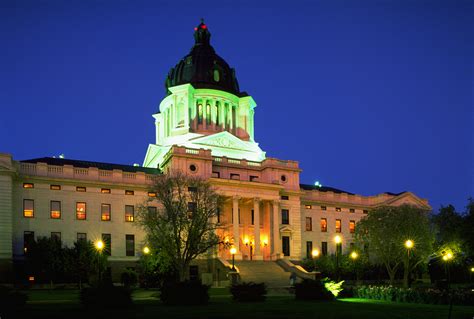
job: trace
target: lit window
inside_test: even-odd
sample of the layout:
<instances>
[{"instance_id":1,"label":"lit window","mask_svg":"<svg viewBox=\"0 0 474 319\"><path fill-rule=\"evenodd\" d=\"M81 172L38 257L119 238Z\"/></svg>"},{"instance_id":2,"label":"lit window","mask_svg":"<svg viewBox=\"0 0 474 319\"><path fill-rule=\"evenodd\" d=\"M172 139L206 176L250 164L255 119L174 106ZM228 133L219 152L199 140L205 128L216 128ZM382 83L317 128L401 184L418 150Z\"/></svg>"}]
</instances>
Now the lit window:
<instances>
[{"instance_id":1,"label":"lit window","mask_svg":"<svg viewBox=\"0 0 474 319\"><path fill-rule=\"evenodd\" d=\"M312 231L312 218L310 217L306 217L306 231Z\"/></svg>"},{"instance_id":2,"label":"lit window","mask_svg":"<svg viewBox=\"0 0 474 319\"><path fill-rule=\"evenodd\" d=\"M203 116L203 108L202 104L198 104L197 106L198 120L198 124L202 124Z\"/></svg>"},{"instance_id":3,"label":"lit window","mask_svg":"<svg viewBox=\"0 0 474 319\"><path fill-rule=\"evenodd\" d=\"M341 221L340 219L336 219L336 233L340 233L341 231Z\"/></svg>"},{"instance_id":4,"label":"lit window","mask_svg":"<svg viewBox=\"0 0 474 319\"><path fill-rule=\"evenodd\" d=\"M50 218L53 219L60 219L61 217L61 202L59 201L51 201L50 204Z\"/></svg>"},{"instance_id":5,"label":"lit window","mask_svg":"<svg viewBox=\"0 0 474 319\"><path fill-rule=\"evenodd\" d=\"M350 208L349 211L351 213L355 213L355 209L354 208Z\"/></svg>"},{"instance_id":6,"label":"lit window","mask_svg":"<svg viewBox=\"0 0 474 319\"><path fill-rule=\"evenodd\" d=\"M327 209L327 207L325 206L321 206L321 210L326 211Z\"/></svg>"},{"instance_id":7,"label":"lit window","mask_svg":"<svg viewBox=\"0 0 474 319\"><path fill-rule=\"evenodd\" d=\"M27 218L33 218L34 216L34 200L30 199L24 199L23 202L23 216Z\"/></svg>"},{"instance_id":8,"label":"lit window","mask_svg":"<svg viewBox=\"0 0 474 319\"><path fill-rule=\"evenodd\" d=\"M111 219L111 205L109 204L102 204L101 207L101 220L104 221L110 221Z\"/></svg>"},{"instance_id":9,"label":"lit window","mask_svg":"<svg viewBox=\"0 0 474 319\"><path fill-rule=\"evenodd\" d=\"M61 185L50 185L50 190L61 190Z\"/></svg>"},{"instance_id":10,"label":"lit window","mask_svg":"<svg viewBox=\"0 0 474 319\"><path fill-rule=\"evenodd\" d=\"M78 186L76 188L77 193L78 192L86 192L86 187Z\"/></svg>"},{"instance_id":11,"label":"lit window","mask_svg":"<svg viewBox=\"0 0 474 319\"><path fill-rule=\"evenodd\" d=\"M134 195L134 191L132 190L125 190L125 195Z\"/></svg>"},{"instance_id":12,"label":"lit window","mask_svg":"<svg viewBox=\"0 0 474 319\"><path fill-rule=\"evenodd\" d=\"M312 209L312 205L305 205L305 208L308 209Z\"/></svg>"},{"instance_id":13,"label":"lit window","mask_svg":"<svg viewBox=\"0 0 474 319\"><path fill-rule=\"evenodd\" d=\"M101 193L106 194L110 194L111 192L111 190L107 188L102 188L101 191Z\"/></svg>"},{"instance_id":14,"label":"lit window","mask_svg":"<svg viewBox=\"0 0 474 319\"><path fill-rule=\"evenodd\" d=\"M132 205L126 205L125 208L125 221L128 222L133 222L134 220L134 206Z\"/></svg>"},{"instance_id":15,"label":"lit window","mask_svg":"<svg viewBox=\"0 0 474 319\"><path fill-rule=\"evenodd\" d=\"M76 219L79 220L86 220L86 203L84 202L77 202L76 205Z\"/></svg>"},{"instance_id":16,"label":"lit window","mask_svg":"<svg viewBox=\"0 0 474 319\"><path fill-rule=\"evenodd\" d=\"M321 218L320 224L321 230L321 232L327 232L327 219L325 218Z\"/></svg>"},{"instance_id":17,"label":"lit window","mask_svg":"<svg viewBox=\"0 0 474 319\"><path fill-rule=\"evenodd\" d=\"M34 188L34 184L32 183L23 183L23 188Z\"/></svg>"},{"instance_id":18,"label":"lit window","mask_svg":"<svg viewBox=\"0 0 474 319\"><path fill-rule=\"evenodd\" d=\"M282 220L282 224L289 224L289 210L287 209L283 209L281 210Z\"/></svg>"},{"instance_id":19,"label":"lit window","mask_svg":"<svg viewBox=\"0 0 474 319\"><path fill-rule=\"evenodd\" d=\"M206 106L206 125L210 125L211 123L211 107L209 103L207 103Z\"/></svg>"},{"instance_id":20,"label":"lit window","mask_svg":"<svg viewBox=\"0 0 474 319\"><path fill-rule=\"evenodd\" d=\"M134 256L135 254L135 239L134 235L126 235L126 256Z\"/></svg>"},{"instance_id":21,"label":"lit window","mask_svg":"<svg viewBox=\"0 0 474 319\"><path fill-rule=\"evenodd\" d=\"M351 220L349 224L349 227L350 233L355 233L355 221L353 220Z\"/></svg>"},{"instance_id":22,"label":"lit window","mask_svg":"<svg viewBox=\"0 0 474 319\"><path fill-rule=\"evenodd\" d=\"M337 207L335 208L336 212L341 212L341 208L339 207Z\"/></svg>"},{"instance_id":23,"label":"lit window","mask_svg":"<svg viewBox=\"0 0 474 319\"><path fill-rule=\"evenodd\" d=\"M156 192L148 192L148 196L151 197L156 197L157 196Z\"/></svg>"},{"instance_id":24,"label":"lit window","mask_svg":"<svg viewBox=\"0 0 474 319\"><path fill-rule=\"evenodd\" d=\"M215 82L219 82L220 79L219 70L215 69L213 73L213 77Z\"/></svg>"},{"instance_id":25,"label":"lit window","mask_svg":"<svg viewBox=\"0 0 474 319\"><path fill-rule=\"evenodd\" d=\"M51 232L51 238L52 240L61 241L61 232Z\"/></svg>"},{"instance_id":26,"label":"lit window","mask_svg":"<svg viewBox=\"0 0 474 319\"><path fill-rule=\"evenodd\" d=\"M77 242L82 241L87 241L87 234L85 233L77 233Z\"/></svg>"}]
</instances>

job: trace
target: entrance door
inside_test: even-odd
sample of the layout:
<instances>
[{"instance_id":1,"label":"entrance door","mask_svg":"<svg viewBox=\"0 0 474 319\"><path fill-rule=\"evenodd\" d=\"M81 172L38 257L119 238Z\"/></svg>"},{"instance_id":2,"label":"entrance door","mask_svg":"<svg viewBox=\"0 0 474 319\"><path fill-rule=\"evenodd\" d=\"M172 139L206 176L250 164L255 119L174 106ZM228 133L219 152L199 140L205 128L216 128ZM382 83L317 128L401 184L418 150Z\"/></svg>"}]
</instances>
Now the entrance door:
<instances>
[{"instance_id":1,"label":"entrance door","mask_svg":"<svg viewBox=\"0 0 474 319\"><path fill-rule=\"evenodd\" d=\"M286 256L290 256L290 237L288 236L282 236L282 247L283 255Z\"/></svg>"}]
</instances>

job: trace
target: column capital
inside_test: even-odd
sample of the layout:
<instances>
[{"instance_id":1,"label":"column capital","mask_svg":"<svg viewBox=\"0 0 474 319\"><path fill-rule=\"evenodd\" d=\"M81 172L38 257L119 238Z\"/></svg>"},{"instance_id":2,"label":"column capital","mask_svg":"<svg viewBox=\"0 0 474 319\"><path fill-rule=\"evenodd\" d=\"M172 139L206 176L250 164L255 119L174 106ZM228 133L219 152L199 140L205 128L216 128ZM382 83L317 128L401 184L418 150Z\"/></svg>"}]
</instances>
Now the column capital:
<instances>
[{"instance_id":1,"label":"column capital","mask_svg":"<svg viewBox=\"0 0 474 319\"><path fill-rule=\"evenodd\" d=\"M233 195L232 197L233 201L239 201L241 198L241 196L237 195Z\"/></svg>"},{"instance_id":2,"label":"column capital","mask_svg":"<svg viewBox=\"0 0 474 319\"><path fill-rule=\"evenodd\" d=\"M280 204L280 200L272 200L272 204L275 205L279 205Z\"/></svg>"},{"instance_id":3,"label":"column capital","mask_svg":"<svg viewBox=\"0 0 474 319\"><path fill-rule=\"evenodd\" d=\"M260 203L262 201L261 198L257 197L254 197L253 199L254 203Z\"/></svg>"}]
</instances>

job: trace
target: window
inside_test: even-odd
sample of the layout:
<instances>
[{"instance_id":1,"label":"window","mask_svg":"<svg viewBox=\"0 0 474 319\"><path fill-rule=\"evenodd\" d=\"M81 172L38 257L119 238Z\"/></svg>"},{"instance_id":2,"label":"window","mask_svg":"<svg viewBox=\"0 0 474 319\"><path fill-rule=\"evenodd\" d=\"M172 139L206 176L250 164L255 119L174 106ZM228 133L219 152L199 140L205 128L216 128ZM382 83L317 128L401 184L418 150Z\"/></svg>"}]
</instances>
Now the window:
<instances>
[{"instance_id":1,"label":"window","mask_svg":"<svg viewBox=\"0 0 474 319\"><path fill-rule=\"evenodd\" d=\"M107 188L101 188L101 193L106 194L110 194L111 192L111 190Z\"/></svg>"},{"instance_id":2,"label":"window","mask_svg":"<svg viewBox=\"0 0 474 319\"><path fill-rule=\"evenodd\" d=\"M219 74L219 70L215 69L214 68L213 77L213 78L215 82L219 82L220 78Z\"/></svg>"},{"instance_id":3,"label":"window","mask_svg":"<svg viewBox=\"0 0 474 319\"><path fill-rule=\"evenodd\" d=\"M349 211L351 213L355 213L355 209L354 208L350 208Z\"/></svg>"},{"instance_id":4,"label":"window","mask_svg":"<svg viewBox=\"0 0 474 319\"><path fill-rule=\"evenodd\" d=\"M109 204L101 204L101 220L104 221L110 221L111 219L111 205Z\"/></svg>"},{"instance_id":5,"label":"window","mask_svg":"<svg viewBox=\"0 0 474 319\"><path fill-rule=\"evenodd\" d=\"M220 178L220 172L213 172L212 175L213 178Z\"/></svg>"},{"instance_id":6,"label":"window","mask_svg":"<svg viewBox=\"0 0 474 319\"><path fill-rule=\"evenodd\" d=\"M250 175L249 180L252 181L258 181L258 176L256 176Z\"/></svg>"},{"instance_id":7,"label":"window","mask_svg":"<svg viewBox=\"0 0 474 319\"><path fill-rule=\"evenodd\" d=\"M327 209L327 207L325 206L321 206L321 210L326 211Z\"/></svg>"},{"instance_id":8,"label":"window","mask_svg":"<svg viewBox=\"0 0 474 319\"><path fill-rule=\"evenodd\" d=\"M336 252L340 257L342 254L342 243L338 243L340 244L336 244Z\"/></svg>"},{"instance_id":9,"label":"window","mask_svg":"<svg viewBox=\"0 0 474 319\"><path fill-rule=\"evenodd\" d=\"M363 210L363 213L366 214L368 213L368 210Z\"/></svg>"},{"instance_id":10,"label":"window","mask_svg":"<svg viewBox=\"0 0 474 319\"><path fill-rule=\"evenodd\" d=\"M156 192L148 192L148 197L156 197L157 196Z\"/></svg>"},{"instance_id":11,"label":"window","mask_svg":"<svg viewBox=\"0 0 474 319\"><path fill-rule=\"evenodd\" d=\"M134 191L132 190L125 190L125 195L134 195Z\"/></svg>"},{"instance_id":12,"label":"window","mask_svg":"<svg viewBox=\"0 0 474 319\"><path fill-rule=\"evenodd\" d=\"M111 234L102 234L102 241L103 241L105 246L103 250L103 253L108 256L111 256Z\"/></svg>"},{"instance_id":13,"label":"window","mask_svg":"<svg viewBox=\"0 0 474 319\"><path fill-rule=\"evenodd\" d=\"M77 233L77 242L82 241L87 241L87 234L85 233Z\"/></svg>"},{"instance_id":14,"label":"window","mask_svg":"<svg viewBox=\"0 0 474 319\"><path fill-rule=\"evenodd\" d=\"M197 106L198 118L198 124L202 124L203 120L203 108L202 104L198 104Z\"/></svg>"},{"instance_id":15,"label":"window","mask_svg":"<svg viewBox=\"0 0 474 319\"><path fill-rule=\"evenodd\" d=\"M86 203L84 202L77 202L76 205L76 219L79 220L86 220Z\"/></svg>"},{"instance_id":16,"label":"window","mask_svg":"<svg viewBox=\"0 0 474 319\"><path fill-rule=\"evenodd\" d=\"M132 205L126 205L125 208L125 221L128 222L134 222L134 206Z\"/></svg>"},{"instance_id":17,"label":"window","mask_svg":"<svg viewBox=\"0 0 474 319\"><path fill-rule=\"evenodd\" d=\"M281 200L289 200L289 196L285 195L282 195L281 198Z\"/></svg>"},{"instance_id":18,"label":"window","mask_svg":"<svg viewBox=\"0 0 474 319\"><path fill-rule=\"evenodd\" d=\"M61 241L61 232L51 232L51 238L52 240Z\"/></svg>"},{"instance_id":19,"label":"window","mask_svg":"<svg viewBox=\"0 0 474 319\"><path fill-rule=\"evenodd\" d=\"M61 185L50 185L50 190L61 190Z\"/></svg>"},{"instance_id":20,"label":"window","mask_svg":"<svg viewBox=\"0 0 474 319\"><path fill-rule=\"evenodd\" d=\"M34 188L34 184L32 183L23 183L23 188Z\"/></svg>"},{"instance_id":21,"label":"window","mask_svg":"<svg viewBox=\"0 0 474 319\"><path fill-rule=\"evenodd\" d=\"M240 180L240 174L231 173L230 175L230 179L239 180Z\"/></svg>"},{"instance_id":22,"label":"window","mask_svg":"<svg viewBox=\"0 0 474 319\"><path fill-rule=\"evenodd\" d=\"M281 175L281 177L280 178L282 182L286 182L287 180L287 179L286 175Z\"/></svg>"},{"instance_id":23,"label":"window","mask_svg":"<svg viewBox=\"0 0 474 319\"><path fill-rule=\"evenodd\" d=\"M352 241L350 244L350 251L353 251L355 247L355 245Z\"/></svg>"},{"instance_id":24,"label":"window","mask_svg":"<svg viewBox=\"0 0 474 319\"><path fill-rule=\"evenodd\" d=\"M349 229L350 233L355 233L355 222L354 220L350 220L349 225Z\"/></svg>"},{"instance_id":25,"label":"window","mask_svg":"<svg viewBox=\"0 0 474 319\"><path fill-rule=\"evenodd\" d=\"M221 209L217 208L216 212L217 220L218 225L221 221L221 217L220 210Z\"/></svg>"},{"instance_id":26,"label":"window","mask_svg":"<svg viewBox=\"0 0 474 319\"><path fill-rule=\"evenodd\" d=\"M321 252L323 256L327 256L328 250L327 242L321 242Z\"/></svg>"},{"instance_id":27,"label":"window","mask_svg":"<svg viewBox=\"0 0 474 319\"><path fill-rule=\"evenodd\" d=\"M289 224L289 210L287 209L283 209L281 210L282 220L282 224Z\"/></svg>"},{"instance_id":28,"label":"window","mask_svg":"<svg viewBox=\"0 0 474 319\"><path fill-rule=\"evenodd\" d=\"M77 192L86 192L86 187L77 186L76 189Z\"/></svg>"},{"instance_id":29,"label":"window","mask_svg":"<svg viewBox=\"0 0 474 319\"><path fill-rule=\"evenodd\" d=\"M251 213L251 225L254 225L254 220L255 214L254 216L254 211L252 208Z\"/></svg>"},{"instance_id":30,"label":"window","mask_svg":"<svg viewBox=\"0 0 474 319\"><path fill-rule=\"evenodd\" d=\"M191 186L188 187L188 192L197 192L197 187Z\"/></svg>"},{"instance_id":31,"label":"window","mask_svg":"<svg viewBox=\"0 0 474 319\"><path fill-rule=\"evenodd\" d=\"M34 242L34 232L32 231L25 231L24 234L24 252L26 255L29 251L31 247Z\"/></svg>"},{"instance_id":32,"label":"window","mask_svg":"<svg viewBox=\"0 0 474 319\"><path fill-rule=\"evenodd\" d=\"M206 125L208 125L208 127L211 123L211 107L209 103L207 103L206 106Z\"/></svg>"},{"instance_id":33,"label":"window","mask_svg":"<svg viewBox=\"0 0 474 319\"><path fill-rule=\"evenodd\" d=\"M312 205L305 205L305 209L312 209Z\"/></svg>"},{"instance_id":34,"label":"window","mask_svg":"<svg viewBox=\"0 0 474 319\"><path fill-rule=\"evenodd\" d=\"M341 231L341 221L340 219L336 219L336 233L340 233Z\"/></svg>"},{"instance_id":35,"label":"window","mask_svg":"<svg viewBox=\"0 0 474 319\"><path fill-rule=\"evenodd\" d=\"M195 213L197 209L197 203L195 202L188 202L188 212L193 213Z\"/></svg>"},{"instance_id":36,"label":"window","mask_svg":"<svg viewBox=\"0 0 474 319\"><path fill-rule=\"evenodd\" d=\"M321 232L327 232L327 219L325 218L321 218L320 224L321 230Z\"/></svg>"},{"instance_id":37,"label":"window","mask_svg":"<svg viewBox=\"0 0 474 319\"><path fill-rule=\"evenodd\" d=\"M310 217L306 217L306 231L312 231L312 218Z\"/></svg>"},{"instance_id":38,"label":"window","mask_svg":"<svg viewBox=\"0 0 474 319\"><path fill-rule=\"evenodd\" d=\"M51 201L50 204L50 218L53 219L60 219L61 217L61 202L59 201Z\"/></svg>"},{"instance_id":39,"label":"window","mask_svg":"<svg viewBox=\"0 0 474 319\"><path fill-rule=\"evenodd\" d=\"M336 212L341 212L341 208L339 207L337 207L335 208Z\"/></svg>"},{"instance_id":40,"label":"window","mask_svg":"<svg viewBox=\"0 0 474 319\"><path fill-rule=\"evenodd\" d=\"M30 199L24 199L23 202L23 216L27 218L33 218L34 216L34 200Z\"/></svg>"},{"instance_id":41,"label":"window","mask_svg":"<svg viewBox=\"0 0 474 319\"><path fill-rule=\"evenodd\" d=\"M312 255L313 245L312 241L307 241L306 244L306 257L308 258L312 258Z\"/></svg>"},{"instance_id":42,"label":"window","mask_svg":"<svg viewBox=\"0 0 474 319\"><path fill-rule=\"evenodd\" d=\"M148 212L149 214L153 214L156 215L157 213L157 207L152 206L148 206Z\"/></svg>"},{"instance_id":43,"label":"window","mask_svg":"<svg viewBox=\"0 0 474 319\"><path fill-rule=\"evenodd\" d=\"M196 165L192 164L189 166L189 170L192 172L196 172L197 170L197 169Z\"/></svg>"},{"instance_id":44,"label":"window","mask_svg":"<svg viewBox=\"0 0 474 319\"><path fill-rule=\"evenodd\" d=\"M134 256L135 254L135 239L134 235L126 235L126 256Z\"/></svg>"}]
</instances>

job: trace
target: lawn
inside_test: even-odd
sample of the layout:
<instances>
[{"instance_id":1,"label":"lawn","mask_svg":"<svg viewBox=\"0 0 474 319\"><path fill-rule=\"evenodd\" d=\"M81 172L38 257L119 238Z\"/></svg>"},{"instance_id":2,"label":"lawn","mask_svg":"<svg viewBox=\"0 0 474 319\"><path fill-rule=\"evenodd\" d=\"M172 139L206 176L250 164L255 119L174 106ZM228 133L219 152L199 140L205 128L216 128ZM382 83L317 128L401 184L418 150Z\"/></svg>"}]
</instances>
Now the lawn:
<instances>
[{"instance_id":1,"label":"lawn","mask_svg":"<svg viewBox=\"0 0 474 319\"><path fill-rule=\"evenodd\" d=\"M119 318L241 318L321 318L329 319L336 318L358 318L362 319L379 318L430 319L447 318L448 312L448 306L426 305L385 302L351 298L330 302L312 302L296 301L293 296L269 296L266 302L241 304L233 302L223 289L211 290L211 303L206 306L179 307L162 305L156 298L156 291L137 290L134 294L135 305L131 308L123 310L115 309L110 310L90 311L84 309L78 304L77 291L35 291L29 292L29 301L25 310L21 313L17 313L11 318L83 318L87 319L98 318L114 319ZM462 319L474 317L474 307L454 306L452 318L458 318Z\"/></svg>"}]
</instances>

